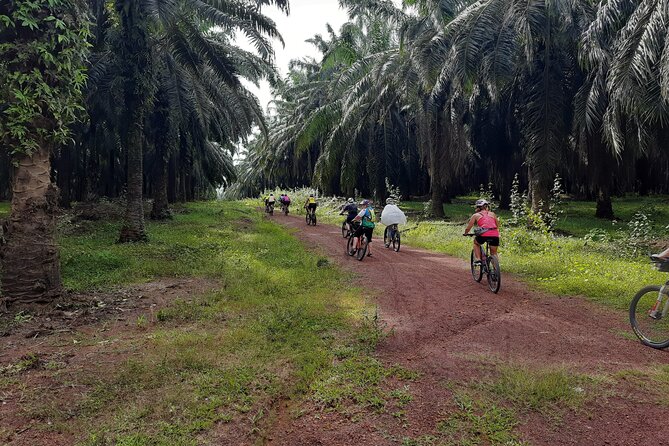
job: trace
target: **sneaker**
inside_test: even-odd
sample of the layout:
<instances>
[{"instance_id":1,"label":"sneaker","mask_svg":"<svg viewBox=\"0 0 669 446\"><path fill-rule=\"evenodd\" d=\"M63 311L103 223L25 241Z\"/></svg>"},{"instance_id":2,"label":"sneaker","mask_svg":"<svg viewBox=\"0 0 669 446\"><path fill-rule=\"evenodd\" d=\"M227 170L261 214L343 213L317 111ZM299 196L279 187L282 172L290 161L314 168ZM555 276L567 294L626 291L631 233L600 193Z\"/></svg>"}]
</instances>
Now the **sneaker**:
<instances>
[{"instance_id":1,"label":"sneaker","mask_svg":"<svg viewBox=\"0 0 669 446\"><path fill-rule=\"evenodd\" d=\"M370 253L369 251L367 254L368 257L371 257L372 255L371 251Z\"/></svg>"},{"instance_id":2,"label":"sneaker","mask_svg":"<svg viewBox=\"0 0 669 446\"><path fill-rule=\"evenodd\" d=\"M475 260L473 264L476 266L478 266L482 265L482 264L481 260Z\"/></svg>"},{"instance_id":3,"label":"sneaker","mask_svg":"<svg viewBox=\"0 0 669 446\"><path fill-rule=\"evenodd\" d=\"M389 242L388 244L387 242L385 245L386 248L389 248L390 246Z\"/></svg>"}]
</instances>

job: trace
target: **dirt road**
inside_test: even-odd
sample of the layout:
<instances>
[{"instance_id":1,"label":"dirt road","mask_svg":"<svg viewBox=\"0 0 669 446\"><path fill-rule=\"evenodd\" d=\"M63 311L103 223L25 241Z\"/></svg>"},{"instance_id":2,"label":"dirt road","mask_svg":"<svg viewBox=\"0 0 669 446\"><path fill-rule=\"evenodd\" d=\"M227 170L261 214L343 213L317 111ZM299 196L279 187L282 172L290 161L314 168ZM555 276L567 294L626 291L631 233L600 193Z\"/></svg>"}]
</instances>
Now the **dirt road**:
<instances>
[{"instance_id":1,"label":"dirt road","mask_svg":"<svg viewBox=\"0 0 669 446\"><path fill-rule=\"evenodd\" d=\"M295 234L309 245L320 249L337 262L360 276L366 287L379 291L378 304L381 316L393 333L380 347L378 354L385 363L397 363L421 372L421 378L410 386L415 398L407 408L407 423L400 423L391 416L382 414L352 420L335 413L312 413L295 420L288 417L279 423L272 435L271 444L292 445L380 445L401 443L400 438L414 438L433 432L439 419L453 407L453 391L450 383L464 383L490 379L499 364L525 365L531 368L562 367L574 372L610 377L617 373L669 362L669 352L655 351L621 335L630 331L624 313L612 311L590 303L581 298L559 298L540 294L506 275L498 296L490 293L484 283L478 284L472 280L467 264L461 260L422 250L405 247L398 253L383 248L382 235L372 243L373 256L360 262L344 254L345 241L337 227L322 225L308 228L302 218L276 215L273 220L300 230ZM567 412L557 423L547 423L541 415L531 412L521 413L521 423L518 429L523 439L534 445L648 445L669 444L668 399L659 405L656 397L639 390L644 384L629 384L617 380L601 384L597 393L580 409Z\"/></svg>"}]
</instances>

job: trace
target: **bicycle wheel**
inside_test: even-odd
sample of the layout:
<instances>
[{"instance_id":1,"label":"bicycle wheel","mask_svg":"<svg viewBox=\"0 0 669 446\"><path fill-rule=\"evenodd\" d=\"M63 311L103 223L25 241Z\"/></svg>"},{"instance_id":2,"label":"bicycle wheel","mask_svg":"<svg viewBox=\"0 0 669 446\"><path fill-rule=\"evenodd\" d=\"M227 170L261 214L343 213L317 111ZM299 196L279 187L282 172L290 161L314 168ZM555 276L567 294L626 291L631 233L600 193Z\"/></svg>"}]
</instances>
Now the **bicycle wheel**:
<instances>
[{"instance_id":1,"label":"bicycle wheel","mask_svg":"<svg viewBox=\"0 0 669 446\"><path fill-rule=\"evenodd\" d=\"M488 268L487 275L487 280L489 289L494 293L496 293L499 291L501 284L501 273L498 260L496 256L491 256L487 258L487 264Z\"/></svg>"},{"instance_id":2,"label":"bicycle wheel","mask_svg":"<svg viewBox=\"0 0 669 446\"><path fill-rule=\"evenodd\" d=\"M366 235L362 235L360 239L360 246L357 251L357 259L360 261L364 260L365 256L366 256L368 247L368 243Z\"/></svg>"},{"instance_id":3,"label":"bicycle wheel","mask_svg":"<svg viewBox=\"0 0 669 446\"><path fill-rule=\"evenodd\" d=\"M669 297L669 290L665 289L658 303L658 298L662 287L657 285L653 285L642 288L634 297L631 302L629 311L630 323L635 333L642 343L650 347L661 349L669 347L669 310Z\"/></svg>"},{"instance_id":4,"label":"bicycle wheel","mask_svg":"<svg viewBox=\"0 0 669 446\"><path fill-rule=\"evenodd\" d=\"M317 222L317 218L315 214L316 213L312 214L312 225L316 226Z\"/></svg>"},{"instance_id":5,"label":"bicycle wheel","mask_svg":"<svg viewBox=\"0 0 669 446\"><path fill-rule=\"evenodd\" d=\"M476 282L480 282L482 279L483 272L483 268L481 264L475 265L475 263L474 263L476 259L474 255L474 251L472 249L470 260L471 273L473 278Z\"/></svg>"},{"instance_id":6,"label":"bicycle wheel","mask_svg":"<svg viewBox=\"0 0 669 446\"><path fill-rule=\"evenodd\" d=\"M310 225L311 223L310 215L307 211L306 217L305 217L307 225Z\"/></svg>"},{"instance_id":7,"label":"bicycle wheel","mask_svg":"<svg viewBox=\"0 0 669 446\"><path fill-rule=\"evenodd\" d=\"M350 233L346 246L346 254L350 256L352 256L356 254L355 245L355 238L352 233L351 235Z\"/></svg>"},{"instance_id":8,"label":"bicycle wheel","mask_svg":"<svg viewBox=\"0 0 669 446\"><path fill-rule=\"evenodd\" d=\"M392 244L394 252L399 252L401 243L401 239L400 232L398 231L396 231L394 235Z\"/></svg>"}]
</instances>

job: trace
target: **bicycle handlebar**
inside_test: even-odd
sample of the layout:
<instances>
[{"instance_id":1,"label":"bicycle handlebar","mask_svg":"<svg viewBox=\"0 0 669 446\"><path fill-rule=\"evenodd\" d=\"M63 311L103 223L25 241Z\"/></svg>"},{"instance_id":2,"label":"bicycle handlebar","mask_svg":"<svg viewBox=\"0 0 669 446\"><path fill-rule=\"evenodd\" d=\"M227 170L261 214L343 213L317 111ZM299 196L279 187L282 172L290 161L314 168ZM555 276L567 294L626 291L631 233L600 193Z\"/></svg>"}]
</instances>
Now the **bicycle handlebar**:
<instances>
[{"instance_id":1,"label":"bicycle handlebar","mask_svg":"<svg viewBox=\"0 0 669 446\"><path fill-rule=\"evenodd\" d=\"M464 234L461 235L468 237L473 237L477 235L472 233L471 233L468 233Z\"/></svg>"}]
</instances>

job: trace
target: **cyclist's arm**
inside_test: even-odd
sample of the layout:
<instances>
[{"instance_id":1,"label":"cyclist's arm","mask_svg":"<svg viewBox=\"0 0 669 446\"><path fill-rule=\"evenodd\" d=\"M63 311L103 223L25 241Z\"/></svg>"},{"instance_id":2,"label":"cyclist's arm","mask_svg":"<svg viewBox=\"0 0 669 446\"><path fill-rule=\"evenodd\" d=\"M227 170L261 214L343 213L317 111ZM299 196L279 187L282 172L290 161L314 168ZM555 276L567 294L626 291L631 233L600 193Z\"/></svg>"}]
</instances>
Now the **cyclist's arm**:
<instances>
[{"instance_id":1,"label":"cyclist's arm","mask_svg":"<svg viewBox=\"0 0 669 446\"><path fill-rule=\"evenodd\" d=\"M476 223L477 219L477 214L474 214L470 219L466 228L464 232L464 234L468 234L472 228Z\"/></svg>"}]
</instances>

